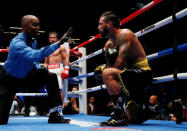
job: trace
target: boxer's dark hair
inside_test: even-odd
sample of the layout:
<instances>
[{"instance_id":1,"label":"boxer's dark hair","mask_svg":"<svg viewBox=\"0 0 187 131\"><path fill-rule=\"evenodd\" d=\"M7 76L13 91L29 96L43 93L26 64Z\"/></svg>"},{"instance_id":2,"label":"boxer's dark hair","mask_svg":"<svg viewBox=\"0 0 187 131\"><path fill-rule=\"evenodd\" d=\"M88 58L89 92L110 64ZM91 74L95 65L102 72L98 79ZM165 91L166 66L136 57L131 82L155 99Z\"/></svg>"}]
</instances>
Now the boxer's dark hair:
<instances>
[{"instance_id":1,"label":"boxer's dark hair","mask_svg":"<svg viewBox=\"0 0 187 131\"><path fill-rule=\"evenodd\" d=\"M116 14L111 11L107 11L107 12L102 13L100 17L104 17L104 22L106 23L110 21L112 22L114 27L120 27L120 19Z\"/></svg>"},{"instance_id":2,"label":"boxer's dark hair","mask_svg":"<svg viewBox=\"0 0 187 131\"><path fill-rule=\"evenodd\" d=\"M50 34L55 34L59 40L59 36L57 32L53 31L54 32L49 32L48 36L52 35Z\"/></svg>"}]
</instances>

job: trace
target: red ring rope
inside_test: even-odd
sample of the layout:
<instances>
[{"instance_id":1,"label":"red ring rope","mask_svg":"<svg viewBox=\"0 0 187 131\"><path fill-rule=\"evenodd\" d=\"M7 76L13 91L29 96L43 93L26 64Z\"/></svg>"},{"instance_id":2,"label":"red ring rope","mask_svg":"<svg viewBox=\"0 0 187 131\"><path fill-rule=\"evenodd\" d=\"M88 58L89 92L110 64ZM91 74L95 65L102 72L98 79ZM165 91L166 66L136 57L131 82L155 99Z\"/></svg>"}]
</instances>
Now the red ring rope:
<instances>
[{"instance_id":1,"label":"red ring rope","mask_svg":"<svg viewBox=\"0 0 187 131\"><path fill-rule=\"evenodd\" d=\"M155 6L159 3L163 1L164 0L153 0L153 1L143 7L127 17L120 21L120 25L122 25L128 22L133 19L137 16L145 12L151 8ZM70 52L71 56L73 53L73 56L77 56L74 54L78 54L74 52L76 50L81 47L83 47L83 46L88 44L96 40L97 38L98 40L101 36L101 34L97 34L97 35L90 39L84 42L70 50ZM8 49L0 49L0 52L8 52ZM80 57L79 54L78 57Z\"/></svg>"},{"instance_id":2,"label":"red ring rope","mask_svg":"<svg viewBox=\"0 0 187 131\"><path fill-rule=\"evenodd\" d=\"M151 2L135 12L127 17L120 21L120 25L122 25L128 22L133 19L137 16L145 12L151 8L155 6L159 3L163 1L164 0L155 0ZM76 50L81 47L82 47L87 44L91 43L91 42L96 40L97 39L101 37L101 34L97 34L97 35L90 39L84 42L70 50L70 52L72 52Z\"/></svg>"},{"instance_id":3,"label":"red ring rope","mask_svg":"<svg viewBox=\"0 0 187 131\"><path fill-rule=\"evenodd\" d=\"M0 49L0 52L8 52L8 49Z\"/></svg>"}]
</instances>

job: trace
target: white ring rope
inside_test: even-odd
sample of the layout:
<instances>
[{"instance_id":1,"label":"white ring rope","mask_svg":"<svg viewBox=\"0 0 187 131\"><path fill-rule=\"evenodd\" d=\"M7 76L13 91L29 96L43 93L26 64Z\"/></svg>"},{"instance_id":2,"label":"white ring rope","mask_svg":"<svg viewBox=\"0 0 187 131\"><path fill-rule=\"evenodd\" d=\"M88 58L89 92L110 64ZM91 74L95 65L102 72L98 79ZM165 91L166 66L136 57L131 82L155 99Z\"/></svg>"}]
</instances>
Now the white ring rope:
<instances>
[{"instance_id":1,"label":"white ring rope","mask_svg":"<svg viewBox=\"0 0 187 131\"><path fill-rule=\"evenodd\" d=\"M104 85L100 86L102 85L91 88L86 89L72 92L68 92L68 95L73 95L81 93L85 93L89 92L96 91L103 89L106 89L106 86ZM173 76L174 75L165 75L167 76L163 76L154 78L153 84L154 83L159 83L171 81L175 80ZM187 79L187 73L178 73L177 75L177 79Z\"/></svg>"},{"instance_id":2,"label":"white ring rope","mask_svg":"<svg viewBox=\"0 0 187 131\"><path fill-rule=\"evenodd\" d=\"M16 96L48 96L48 93L16 93Z\"/></svg>"},{"instance_id":3,"label":"white ring rope","mask_svg":"<svg viewBox=\"0 0 187 131\"><path fill-rule=\"evenodd\" d=\"M75 61L71 63L70 62L70 66L75 65L73 64L77 64L83 61L98 55L102 53L103 51L104 53L104 49L101 49L88 55Z\"/></svg>"},{"instance_id":4,"label":"white ring rope","mask_svg":"<svg viewBox=\"0 0 187 131\"><path fill-rule=\"evenodd\" d=\"M138 32L134 34L138 37L139 37L150 32L155 30L172 22L173 22L172 16L169 17L164 19L156 23L149 26L144 29L143 29ZM187 15L187 8L185 8L185 9L181 11L176 14L176 19L179 19Z\"/></svg>"},{"instance_id":5,"label":"white ring rope","mask_svg":"<svg viewBox=\"0 0 187 131\"><path fill-rule=\"evenodd\" d=\"M170 75L168 75L154 78L153 84L154 83L159 83L171 81L175 80L174 75L172 74ZM177 79L187 79L187 73L178 73L177 75Z\"/></svg>"},{"instance_id":6,"label":"white ring rope","mask_svg":"<svg viewBox=\"0 0 187 131\"><path fill-rule=\"evenodd\" d=\"M145 28L141 30L134 34L138 37L143 36L143 35L155 30L159 28L172 22L173 20L172 21L172 16L169 17L160 21ZM71 63L70 62L70 66L75 65L73 64L78 64L78 63L93 57L102 53L103 51L104 53L104 49L101 49L88 55L75 61ZM187 8L181 11L176 14L176 19L179 19L187 15Z\"/></svg>"},{"instance_id":7,"label":"white ring rope","mask_svg":"<svg viewBox=\"0 0 187 131\"><path fill-rule=\"evenodd\" d=\"M103 89L106 89L106 86L105 85L102 85L98 86L82 90L70 92L68 92L68 96L72 96L82 93L84 93L96 91ZM172 74L170 75L168 75L154 78L153 84L154 83L161 83L175 80L175 79ZM16 96L47 96L47 93L16 93ZM177 75L177 79L183 80L181 79L187 79L187 72L185 73L178 73Z\"/></svg>"}]
</instances>

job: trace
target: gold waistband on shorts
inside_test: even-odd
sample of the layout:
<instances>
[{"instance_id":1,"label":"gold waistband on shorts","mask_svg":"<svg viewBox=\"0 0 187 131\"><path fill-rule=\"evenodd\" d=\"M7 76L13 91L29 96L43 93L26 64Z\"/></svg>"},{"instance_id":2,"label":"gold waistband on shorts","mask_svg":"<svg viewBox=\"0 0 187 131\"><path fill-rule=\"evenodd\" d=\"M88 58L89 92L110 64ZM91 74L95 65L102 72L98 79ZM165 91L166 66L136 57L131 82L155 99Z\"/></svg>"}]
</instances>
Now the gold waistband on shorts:
<instances>
[{"instance_id":1,"label":"gold waistband on shorts","mask_svg":"<svg viewBox=\"0 0 187 131\"><path fill-rule=\"evenodd\" d=\"M135 65L134 63L132 67L138 69L147 70L151 70L151 68L148 63L148 59L146 58L144 59L143 59L139 61L135 62Z\"/></svg>"}]
</instances>

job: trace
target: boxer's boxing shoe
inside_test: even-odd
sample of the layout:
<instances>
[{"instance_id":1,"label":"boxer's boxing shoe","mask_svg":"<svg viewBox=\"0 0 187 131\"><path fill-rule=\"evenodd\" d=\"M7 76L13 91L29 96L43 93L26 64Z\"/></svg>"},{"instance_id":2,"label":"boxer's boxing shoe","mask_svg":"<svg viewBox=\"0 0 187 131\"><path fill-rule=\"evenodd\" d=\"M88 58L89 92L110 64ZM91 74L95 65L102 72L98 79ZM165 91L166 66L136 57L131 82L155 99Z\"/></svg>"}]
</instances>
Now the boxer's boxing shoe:
<instances>
[{"instance_id":1,"label":"boxer's boxing shoe","mask_svg":"<svg viewBox=\"0 0 187 131\"><path fill-rule=\"evenodd\" d=\"M66 119L58 113L58 111L54 112L49 115L48 123L70 123L71 120L70 119Z\"/></svg>"},{"instance_id":2,"label":"boxer's boxing shoe","mask_svg":"<svg viewBox=\"0 0 187 131\"><path fill-rule=\"evenodd\" d=\"M117 114L112 114L111 118L108 120L104 122L102 122L98 125L103 126L127 126L128 124L128 120L126 116L125 112L123 112L119 113L118 111L118 113L114 112Z\"/></svg>"}]
</instances>

